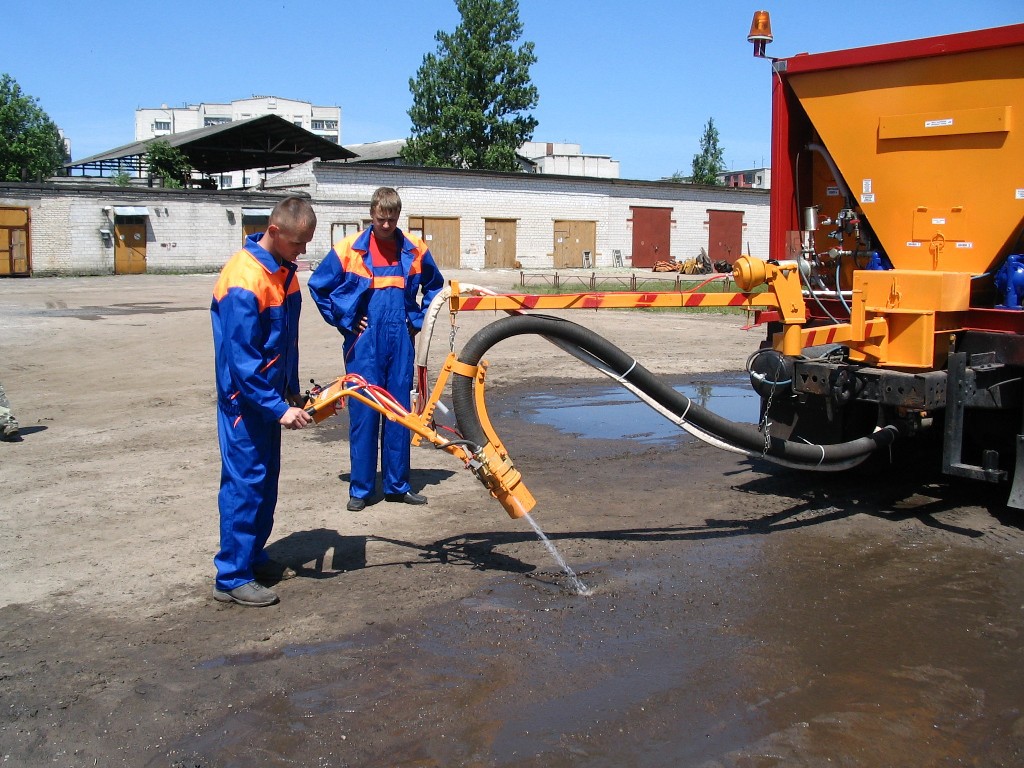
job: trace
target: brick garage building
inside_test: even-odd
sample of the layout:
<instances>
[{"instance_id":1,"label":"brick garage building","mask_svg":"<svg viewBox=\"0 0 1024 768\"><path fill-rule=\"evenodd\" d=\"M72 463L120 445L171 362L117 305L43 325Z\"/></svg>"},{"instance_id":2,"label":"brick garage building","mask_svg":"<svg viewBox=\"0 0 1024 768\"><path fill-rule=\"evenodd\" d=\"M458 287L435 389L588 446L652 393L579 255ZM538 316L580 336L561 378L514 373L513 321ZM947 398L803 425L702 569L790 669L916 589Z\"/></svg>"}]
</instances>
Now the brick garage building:
<instances>
[{"instance_id":1,"label":"brick garage building","mask_svg":"<svg viewBox=\"0 0 1024 768\"><path fill-rule=\"evenodd\" d=\"M289 193L182 190L64 182L56 184L0 184L0 275L32 275L41 276L216 272L240 245L247 233L263 231L272 207ZM357 219L368 206L368 197L354 201L335 200L315 207L324 221ZM15 249L4 250L3 221L24 222L20 227L7 227L8 239L28 251L28 258L16 258ZM311 255L330 248L329 229L320 228L309 250Z\"/></svg>"},{"instance_id":2,"label":"brick garage building","mask_svg":"<svg viewBox=\"0 0 1024 768\"><path fill-rule=\"evenodd\" d=\"M766 258L768 237L768 191L704 187L671 183L533 174L512 174L312 161L273 177L264 191L215 191L163 189L66 180L49 184L0 183L0 275L95 275L139 272L172 273L217 271L248 232L261 231L272 206L289 193L311 196L320 224L307 252L312 260L324 255L334 241L366 224L371 191L382 185L397 187L404 199L401 227L425 236L442 267L543 269L616 266L647 268L657 260L690 258L705 250L713 260L733 261L742 251ZM15 258L26 250L28 258Z\"/></svg>"},{"instance_id":3,"label":"brick garage building","mask_svg":"<svg viewBox=\"0 0 1024 768\"><path fill-rule=\"evenodd\" d=\"M336 162L311 161L272 178L266 188L308 192L319 206L333 200L366 199L377 186L396 187L404 199L401 226L424 236L442 268L512 268L516 262L528 269L574 268L586 266L584 252L589 252L590 267L614 266L617 252L624 266L651 267L655 261L695 257L703 250L714 260L734 261L743 252L766 259L768 236L768 190L696 186L674 183L540 174L502 173ZM333 239L366 220L365 212L358 221L335 222Z\"/></svg>"}]
</instances>

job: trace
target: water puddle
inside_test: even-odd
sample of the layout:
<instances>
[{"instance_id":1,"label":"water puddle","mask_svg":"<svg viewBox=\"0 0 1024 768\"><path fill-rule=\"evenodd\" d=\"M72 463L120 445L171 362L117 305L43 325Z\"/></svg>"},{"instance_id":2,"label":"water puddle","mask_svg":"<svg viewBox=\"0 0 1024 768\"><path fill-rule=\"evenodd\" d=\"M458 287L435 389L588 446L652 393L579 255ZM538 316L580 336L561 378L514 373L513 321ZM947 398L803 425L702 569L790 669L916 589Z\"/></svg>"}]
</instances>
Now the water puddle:
<instances>
[{"instance_id":1,"label":"water puddle","mask_svg":"<svg viewBox=\"0 0 1024 768\"><path fill-rule=\"evenodd\" d=\"M19 309L14 310L13 314L31 317L66 317L87 320L101 320L117 316L155 315L186 312L205 311L207 307L197 306L189 306L181 307L169 306L169 302L139 302L123 303L100 306L90 305L70 308L64 301L48 301L45 308Z\"/></svg>"},{"instance_id":2,"label":"water puddle","mask_svg":"<svg viewBox=\"0 0 1024 768\"><path fill-rule=\"evenodd\" d=\"M293 658L334 652L355 648L355 643L351 640L290 645L267 651L260 651L246 652L216 657L211 659L205 660L196 665L197 669L207 670L222 667L244 666L282 658Z\"/></svg>"},{"instance_id":3,"label":"water puddle","mask_svg":"<svg viewBox=\"0 0 1024 768\"><path fill-rule=\"evenodd\" d=\"M625 437L646 444L664 445L686 437L686 433L626 390L616 385L583 385L560 391L528 394L518 399L514 405L515 414L510 406L496 416L525 418L528 422L552 427L562 432L584 438L617 440ZM675 385L673 389L687 396L696 404L734 422L756 424L759 416L759 398L751 388L746 374L727 375Z\"/></svg>"},{"instance_id":4,"label":"water puddle","mask_svg":"<svg viewBox=\"0 0 1024 768\"><path fill-rule=\"evenodd\" d=\"M256 752L264 765L548 765L691 765L736 743L737 727L745 738L745 722L722 729L719 702L731 700L743 683L734 674L734 661L751 648L749 639L731 632L721 616L723 603L745 615L757 606L742 589L734 593L730 587L759 560L760 541L716 541L713 547L692 546L665 556L650 550L643 558L586 563L582 571L594 589L586 601L571 593L564 575L555 570L493 579L456 603L434 608L425 621L328 643L299 658L285 654L267 664L268 680L285 669L306 669L297 685L230 712L174 745L177 754L203 757L196 765L242 765ZM237 657L222 666L251 663L251 658Z\"/></svg>"},{"instance_id":5,"label":"water puddle","mask_svg":"<svg viewBox=\"0 0 1024 768\"><path fill-rule=\"evenodd\" d=\"M1019 656L1023 583L1017 559L943 541L889 540L881 527L838 536L796 530L775 536L707 536L687 541L632 542L623 557L585 561L582 572L594 591L586 601L568 593L560 572L491 578L456 603L434 606L421 620L324 644L320 652L283 655L267 664L266 680L292 682L241 709L227 710L172 746L199 765L243 766L257 753L261 765L541 766L820 765L846 755L848 765L879 765L1018 764L1021 731Z\"/></svg>"}]
</instances>

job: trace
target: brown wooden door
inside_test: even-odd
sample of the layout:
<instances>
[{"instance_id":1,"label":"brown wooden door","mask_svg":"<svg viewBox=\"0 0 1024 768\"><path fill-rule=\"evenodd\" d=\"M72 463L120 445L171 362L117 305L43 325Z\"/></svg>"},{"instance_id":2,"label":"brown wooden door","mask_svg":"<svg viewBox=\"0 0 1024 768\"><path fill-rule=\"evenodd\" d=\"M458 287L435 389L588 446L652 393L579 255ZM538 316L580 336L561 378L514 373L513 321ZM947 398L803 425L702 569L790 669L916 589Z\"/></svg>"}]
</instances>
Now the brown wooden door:
<instances>
[{"instance_id":1,"label":"brown wooden door","mask_svg":"<svg viewBox=\"0 0 1024 768\"><path fill-rule=\"evenodd\" d=\"M114 270L115 274L142 274L146 272L146 224L145 217L137 216L119 217L115 222L115 241Z\"/></svg>"},{"instance_id":2,"label":"brown wooden door","mask_svg":"<svg viewBox=\"0 0 1024 768\"><path fill-rule=\"evenodd\" d=\"M733 264L742 253L743 211L709 210L709 240L708 255L712 262L723 261Z\"/></svg>"},{"instance_id":3,"label":"brown wooden door","mask_svg":"<svg viewBox=\"0 0 1024 768\"><path fill-rule=\"evenodd\" d=\"M583 264L583 252L588 251L592 254L596 254L596 221L559 220L554 222L554 240L553 265L555 269L568 268L581 268Z\"/></svg>"},{"instance_id":4,"label":"brown wooden door","mask_svg":"<svg viewBox=\"0 0 1024 768\"><path fill-rule=\"evenodd\" d=\"M460 268L460 219L446 218L416 217L410 216L409 221L409 231L424 239L436 263L442 270L446 268L455 269Z\"/></svg>"},{"instance_id":5,"label":"brown wooden door","mask_svg":"<svg viewBox=\"0 0 1024 768\"><path fill-rule=\"evenodd\" d=\"M485 223L485 268L513 268L516 261L516 230L517 224L515 220L501 220L487 219Z\"/></svg>"},{"instance_id":6,"label":"brown wooden door","mask_svg":"<svg viewBox=\"0 0 1024 768\"><path fill-rule=\"evenodd\" d=\"M0 276L30 276L31 270L29 228L30 214L28 208L0 208Z\"/></svg>"},{"instance_id":7,"label":"brown wooden door","mask_svg":"<svg viewBox=\"0 0 1024 768\"><path fill-rule=\"evenodd\" d=\"M671 257L671 222L672 208L631 207L633 228L632 251L632 267L653 267L657 261L668 261Z\"/></svg>"}]
</instances>

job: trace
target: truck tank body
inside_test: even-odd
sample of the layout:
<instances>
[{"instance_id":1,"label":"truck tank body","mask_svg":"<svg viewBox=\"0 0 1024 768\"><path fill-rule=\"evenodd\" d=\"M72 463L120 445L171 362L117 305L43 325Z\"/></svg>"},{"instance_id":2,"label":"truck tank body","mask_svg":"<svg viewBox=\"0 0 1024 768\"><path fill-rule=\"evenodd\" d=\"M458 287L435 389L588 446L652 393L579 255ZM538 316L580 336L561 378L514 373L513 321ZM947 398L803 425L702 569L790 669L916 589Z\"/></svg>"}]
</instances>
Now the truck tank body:
<instances>
[{"instance_id":1,"label":"truck tank body","mask_svg":"<svg viewBox=\"0 0 1024 768\"><path fill-rule=\"evenodd\" d=\"M789 58L785 78L872 228L892 265L900 269L985 273L997 268L1020 236L1024 210L1024 24L995 33L972 33L913 44L882 46L841 54Z\"/></svg>"},{"instance_id":2,"label":"truck tank body","mask_svg":"<svg viewBox=\"0 0 1024 768\"><path fill-rule=\"evenodd\" d=\"M759 372L751 368L752 382L762 396L762 416L777 437L820 443L849 441L887 424L899 427L905 446L933 436L941 443L943 473L992 482L1013 481L1008 505L1024 509L1024 24L827 53L801 54L773 60L773 99L770 263L799 265L805 317L797 344L793 313L762 313L769 330Z\"/></svg>"}]
</instances>

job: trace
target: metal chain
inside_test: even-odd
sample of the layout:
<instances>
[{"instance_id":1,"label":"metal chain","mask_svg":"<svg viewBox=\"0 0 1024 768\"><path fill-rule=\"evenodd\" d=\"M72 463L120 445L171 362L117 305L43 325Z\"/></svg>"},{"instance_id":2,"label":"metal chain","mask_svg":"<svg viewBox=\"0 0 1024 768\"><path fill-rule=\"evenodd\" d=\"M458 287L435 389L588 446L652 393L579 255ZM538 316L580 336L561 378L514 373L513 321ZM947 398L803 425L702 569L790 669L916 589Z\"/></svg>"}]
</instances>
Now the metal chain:
<instances>
[{"instance_id":1,"label":"metal chain","mask_svg":"<svg viewBox=\"0 0 1024 768\"><path fill-rule=\"evenodd\" d=\"M770 445L770 431L771 423L768 419L769 414L775 389L775 384L773 381L773 385L766 403L764 415L760 424L760 428L764 435L764 447L761 456L762 459L767 455Z\"/></svg>"},{"instance_id":2,"label":"metal chain","mask_svg":"<svg viewBox=\"0 0 1024 768\"><path fill-rule=\"evenodd\" d=\"M761 456L763 459L767 454L770 447L770 428L772 424L769 420L769 415L772 404L773 398L778 382L778 378L782 371L781 361L773 379L771 388L765 405L764 414L759 425L759 430L763 432L764 436L764 447Z\"/></svg>"},{"instance_id":3,"label":"metal chain","mask_svg":"<svg viewBox=\"0 0 1024 768\"><path fill-rule=\"evenodd\" d=\"M453 312L450 316L451 325L449 337L449 351L454 353L456 335L458 327L455 321L455 313Z\"/></svg>"}]
</instances>

